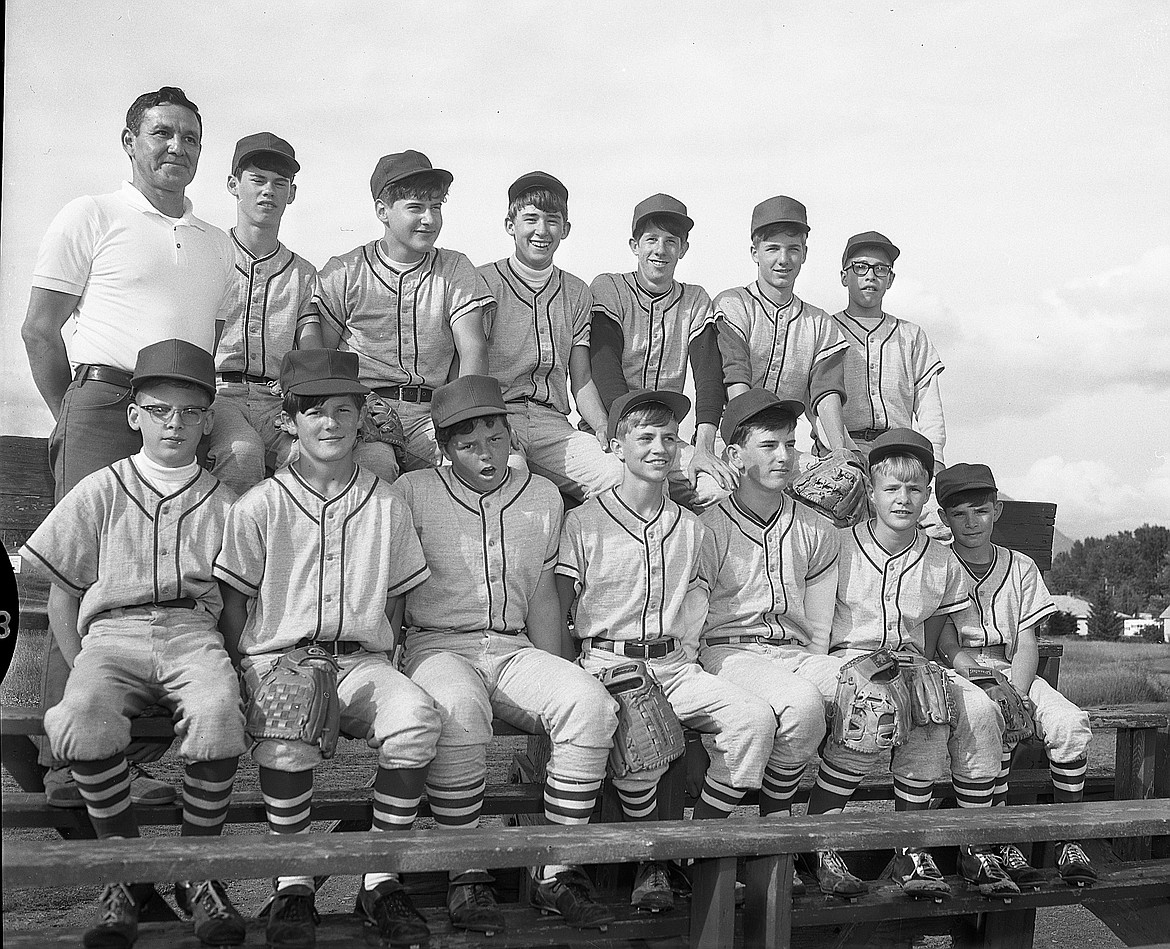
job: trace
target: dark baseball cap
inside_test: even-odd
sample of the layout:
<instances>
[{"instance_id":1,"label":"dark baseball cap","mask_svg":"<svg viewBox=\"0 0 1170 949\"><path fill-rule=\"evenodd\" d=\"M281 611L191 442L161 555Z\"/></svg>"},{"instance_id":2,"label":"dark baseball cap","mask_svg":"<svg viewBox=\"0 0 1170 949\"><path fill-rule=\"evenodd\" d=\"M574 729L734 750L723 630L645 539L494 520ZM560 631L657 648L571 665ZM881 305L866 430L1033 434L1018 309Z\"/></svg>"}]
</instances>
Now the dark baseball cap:
<instances>
[{"instance_id":1,"label":"dark baseball cap","mask_svg":"<svg viewBox=\"0 0 1170 949\"><path fill-rule=\"evenodd\" d=\"M740 425L767 409L775 407L780 407L792 413L795 420L804 413L805 407L802 402L781 399L773 392L758 388L754 388L728 401L720 427L720 434L725 444L731 444L733 434Z\"/></svg>"},{"instance_id":2,"label":"dark baseball cap","mask_svg":"<svg viewBox=\"0 0 1170 949\"><path fill-rule=\"evenodd\" d=\"M434 172L445 178L447 188L453 182L453 176L449 171L433 168L427 156L415 150L407 150L403 152L386 155L380 158L371 177L371 187L372 195L376 199L387 186L416 174L427 172Z\"/></svg>"},{"instance_id":3,"label":"dark baseball cap","mask_svg":"<svg viewBox=\"0 0 1170 949\"><path fill-rule=\"evenodd\" d=\"M868 465L871 469L879 461L892 455L909 455L921 461L927 472L929 478L933 478L935 461L933 446L927 438L919 433L907 428L898 428L886 431L871 443L868 456Z\"/></svg>"},{"instance_id":4,"label":"dark baseball cap","mask_svg":"<svg viewBox=\"0 0 1170 949\"><path fill-rule=\"evenodd\" d=\"M935 485L935 493L941 507L946 507L948 499L964 491L981 489L988 490L998 490L991 470L987 465L977 464L959 463L946 468L938 474Z\"/></svg>"},{"instance_id":5,"label":"dark baseball cap","mask_svg":"<svg viewBox=\"0 0 1170 949\"><path fill-rule=\"evenodd\" d=\"M325 348L314 348L287 352L282 362L279 380L282 393L309 396L329 396L349 394L367 395L371 390L359 382L359 364L357 354Z\"/></svg>"},{"instance_id":6,"label":"dark baseball cap","mask_svg":"<svg viewBox=\"0 0 1170 949\"><path fill-rule=\"evenodd\" d=\"M688 232L693 228L694 222L688 215L686 206L681 201L667 194L659 193L644 199L635 206L631 228L631 233L636 233L639 223L646 218L653 215L664 215L672 218L680 222Z\"/></svg>"},{"instance_id":7,"label":"dark baseball cap","mask_svg":"<svg viewBox=\"0 0 1170 949\"><path fill-rule=\"evenodd\" d=\"M690 410L691 404L690 399L683 394L675 391L642 389L633 391L625 394L614 401L609 412L607 430L607 439L616 438L616 429L622 418L638 406L651 403L658 403L666 406L680 424Z\"/></svg>"},{"instance_id":8,"label":"dark baseball cap","mask_svg":"<svg viewBox=\"0 0 1170 949\"><path fill-rule=\"evenodd\" d=\"M536 190L547 190L557 195L567 203L569 198L568 188L557 178L543 171L533 171L518 178L508 189L508 199L510 203L526 192Z\"/></svg>"},{"instance_id":9,"label":"dark baseball cap","mask_svg":"<svg viewBox=\"0 0 1170 949\"><path fill-rule=\"evenodd\" d=\"M853 236L848 239L842 258L842 268L846 267L851 258L860 250L867 247L874 247L884 249L888 255L890 264L894 264L900 253L900 249L881 233L874 231L867 231Z\"/></svg>"},{"instance_id":10,"label":"dark baseball cap","mask_svg":"<svg viewBox=\"0 0 1170 949\"><path fill-rule=\"evenodd\" d=\"M131 383L135 388L150 380L172 380L195 384L206 391L214 398L216 393L215 363L212 354L192 343L178 339L168 339L147 346L139 350Z\"/></svg>"},{"instance_id":11,"label":"dark baseball cap","mask_svg":"<svg viewBox=\"0 0 1170 949\"><path fill-rule=\"evenodd\" d=\"M247 164L247 160L258 154L273 154L286 162L294 176L301 168L295 157L295 153L291 144L270 132L260 132L243 137L237 142L233 156L231 169L234 173Z\"/></svg>"},{"instance_id":12,"label":"dark baseball cap","mask_svg":"<svg viewBox=\"0 0 1170 949\"><path fill-rule=\"evenodd\" d=\"M751 237L763 228L779 224L788 224L797 226L807 234L811 230L807 222L807 211L803 204L791 197L781 195L766 199L758 204L753 210L751 222Z\"/></svg>"},{"instance_id":13,"label":"dark baseball cap","mask_svg":"<svg viewBox=\"0 0 1170 949\"><path fill-rule=\"evenodd\" d=\"M498 380L494 377L470 374L459 378L436 389L433 394L431 405L431 416L436 428L447 427L469 419L502 414L506 415L508 410L503 398Z\"/></svg>"}]
</instances>

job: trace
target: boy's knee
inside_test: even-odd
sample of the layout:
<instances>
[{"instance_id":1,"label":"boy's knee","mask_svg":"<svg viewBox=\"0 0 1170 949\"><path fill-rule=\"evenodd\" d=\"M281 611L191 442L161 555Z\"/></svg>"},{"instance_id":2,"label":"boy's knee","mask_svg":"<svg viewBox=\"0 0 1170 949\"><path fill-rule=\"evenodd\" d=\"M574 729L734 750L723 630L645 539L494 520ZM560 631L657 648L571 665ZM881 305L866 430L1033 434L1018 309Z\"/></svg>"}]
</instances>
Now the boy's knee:
<instances>
[{"instance_id":1,"label":"boy's knee","mask_svg":"<svg viewBox=\"0 0 1170 949\"><path fill-rule=\"evenodd\" d=\"M102 700L100 691L83 691L67 690L64 700L44 713L44 730L54 757L63 761L77 761L102 760L125 750L130 742L130 721L121 711Z\"/></svg>"},{"instance_id":2,"label":"boy's knee","mask_svg":"<svg viewBox=\"0 0 1170 949\"><path fill-rule=\"evenodd\" d=\"M314 769L323 759L320 749L314 744L299 741L270 739L257 742L252 751L252 756L259 767L286 772L300 772Z\"/></svg>"}]
</instances>

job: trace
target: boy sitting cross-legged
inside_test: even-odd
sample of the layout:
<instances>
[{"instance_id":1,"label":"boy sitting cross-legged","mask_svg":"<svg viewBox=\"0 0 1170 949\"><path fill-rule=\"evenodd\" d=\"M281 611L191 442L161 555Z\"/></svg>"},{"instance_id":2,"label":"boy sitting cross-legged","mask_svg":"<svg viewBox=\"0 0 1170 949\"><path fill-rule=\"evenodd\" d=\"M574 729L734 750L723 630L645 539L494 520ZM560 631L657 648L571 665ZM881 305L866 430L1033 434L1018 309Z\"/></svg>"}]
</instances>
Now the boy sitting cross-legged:
<instances>
[{"instance_id":1,"label":"boy sitting cross-legged","mask_svg":"<svg viewBox=\"0 0 1170 949\"><path fill-rule=\"evenodd\" d=\"M64 593L64 609L50 607L51 625L71 670L61 702L44 713L45 731L55 756L71 765L98 838L140 836L130 797L130 777L124 753L130 742L130 719L157 701L174 707L181 754L185 762L182 835L218 835L225 820L238 759L245 746L237 678L216 625L223 605L212 572L232 497L230 490L196 464L196 446L211 426L216 372L211 354L183 340L168 340L145 347L138 354L127 415L130 428L142 434L142 451L82 479L53 509L21 550L27 561L47 571L52 584ZM244 938L244 925L218 881L176 883L178 902L194 914L196 935L207 945L235 944ZM155 891L150 883L111 883L100 897L101 919L84 937L86 947L130 947L137 937L139 910Z\"/></svg>"}]
</instances>

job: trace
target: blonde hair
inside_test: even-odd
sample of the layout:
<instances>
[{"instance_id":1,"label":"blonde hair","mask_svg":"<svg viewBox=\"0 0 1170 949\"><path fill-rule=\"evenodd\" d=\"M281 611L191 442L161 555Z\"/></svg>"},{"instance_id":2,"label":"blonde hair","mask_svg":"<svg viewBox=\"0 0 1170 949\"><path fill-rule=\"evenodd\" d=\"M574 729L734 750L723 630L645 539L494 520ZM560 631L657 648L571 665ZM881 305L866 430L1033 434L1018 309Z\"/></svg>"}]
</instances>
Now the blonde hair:
<instances>
[{"instance_id":1,"label":"blonde hair","mask_svg":"<svg viewBox=\"0 0 1170 949\"><path fill-rule=\"evenodd\" d=\"M871 478L879 475L905 482L918 481L929 483L930 478L926 469L921 460L914 456L902 454L895 454L883 458L872 466L870 470Z\"/></svg>"}]
</instances>

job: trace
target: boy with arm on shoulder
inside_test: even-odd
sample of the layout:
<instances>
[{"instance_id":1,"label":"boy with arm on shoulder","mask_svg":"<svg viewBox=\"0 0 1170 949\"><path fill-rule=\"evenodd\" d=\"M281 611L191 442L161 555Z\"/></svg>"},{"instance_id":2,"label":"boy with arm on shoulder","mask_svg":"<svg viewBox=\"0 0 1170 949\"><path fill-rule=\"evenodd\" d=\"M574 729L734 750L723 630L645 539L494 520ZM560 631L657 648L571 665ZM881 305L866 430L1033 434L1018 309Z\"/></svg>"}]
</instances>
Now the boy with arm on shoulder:
<instances>
[{"instance_id":1,"label":"boy with arm on shoulder","mask_svg":"<svg viewBox=\"0 0 1170 949\"><path fill-rule=\"evenodd\" d=\"M353 458L368 388L358 382L358 357L352 353L312 348L287 353L280 373L284 417L299 443L298 459L249 491L233 506L214 568L225 599L223 630L242 671L247 700L247 726L272 834L309 833L314 768L332 755L338 729L364 738L379 751L374 787L373 831L409 830L417 813L427 766L434 756L441 721L433 700L396 669L390 657L402 619L402 597L430 574L405 504L378 478L356 465ZM394 873L366 872L354 907L370 938L407 946L424 943L430 932ZM277 876L265 935L270 949L297 949L315 944L313 876ZM300 704L328 709L311 733L283 713L290 665L297 675Z\"/></svg>"},{"instance_id":2,"label":"boy with arm on shoulder","mask_svg":"<svg viewBox=\"0 0 1170 949\"><path fill-rule=\"evenodd\" d=\"M1088 715L1035 673L1038 666L1037 628L1056 609L1036 564L1028 556L993 543L991 535L1003 509L991 468L981 464L957 464L938 474L936 485L940 515L954 536L952 548L973 584L973 604L952 617L957 633L945 656L957 672L963 674L980 666L1002 672L1013 688L1031 704L1036 732L1043 741L1050 762L1054 799L1058 804L1082 801L1091 731ZM1077 840L1057 843L1057 865L1061 878L1070 885L1092 885L1098 875ZM1021 886L1037 886L1044 876L1029 865L1018 847L1009 844L999 848L999 855L1009 875ZM994 793L995 804L1006 804L1012 749L1005 749Z\"/></svg>"}]
</instances>

